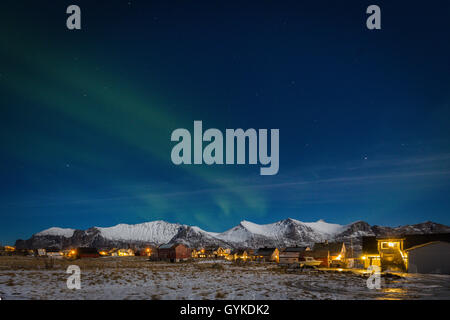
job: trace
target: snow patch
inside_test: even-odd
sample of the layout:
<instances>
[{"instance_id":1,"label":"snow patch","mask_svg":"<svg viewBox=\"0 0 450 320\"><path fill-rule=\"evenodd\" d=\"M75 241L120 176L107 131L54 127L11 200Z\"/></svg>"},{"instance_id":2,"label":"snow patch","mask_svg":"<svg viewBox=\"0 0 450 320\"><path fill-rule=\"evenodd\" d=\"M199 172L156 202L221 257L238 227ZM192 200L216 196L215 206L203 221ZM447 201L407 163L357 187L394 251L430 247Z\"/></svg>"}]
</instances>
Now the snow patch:
<instances>
[{"instance_id":1,"label":"snow patch","mask_svg":"<svg viewBox=\"0 0 450 320\"><path fill-rule=\"evenodd\" d=\"M48 229L46 229L34 235L39 236L62 236L68 238L72 237L74 232L75 232L75 229L65 228L53 227Z\"/></svg>"},{"instance_id":2,"label":"snow patch","mask_svg":"<svg viewBox=\"0 0 450 320\"><path fill-rule=\"evenodd\" d=\"M316 222L304 223L303 224L309 227L315 231L319 233L331 235L334 235L344 231L347 227L339 224L336 224L328 223L321 219Z\"/></svg>"}]
</instances>

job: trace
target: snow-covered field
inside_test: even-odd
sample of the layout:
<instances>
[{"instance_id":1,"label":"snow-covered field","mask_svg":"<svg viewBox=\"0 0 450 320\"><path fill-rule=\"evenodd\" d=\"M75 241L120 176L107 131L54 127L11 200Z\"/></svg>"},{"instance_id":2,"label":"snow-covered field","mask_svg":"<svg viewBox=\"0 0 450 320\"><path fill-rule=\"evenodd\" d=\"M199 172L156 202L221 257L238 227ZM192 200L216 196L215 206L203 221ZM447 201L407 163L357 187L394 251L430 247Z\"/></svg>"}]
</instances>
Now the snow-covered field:
<instances>
[{"instance_id":1,"label":"snow-covered field","mask_svg":"<svg viewBox=\"0 0 450 320\"><path fill-rule=\"evenodd\" d=\"M359 273L334 270L322 271L302 271L287 270L276 265L251 263L241 265L220 260L182 263L173 264L147 261L143 258L106 258L71 261L59 260L49 264L47 259L16 257L0 257L0 298L5 299L264 299L446 299L450 299L450 276L438 275L423 275L403 274L399 277L382 277L381 289L369 290L366 285L366 276ZM71 264L79 265L81 270L81 290L69 290L65 284L70 275L66 273L66 267Z\"/></svg>"}]
</instances>

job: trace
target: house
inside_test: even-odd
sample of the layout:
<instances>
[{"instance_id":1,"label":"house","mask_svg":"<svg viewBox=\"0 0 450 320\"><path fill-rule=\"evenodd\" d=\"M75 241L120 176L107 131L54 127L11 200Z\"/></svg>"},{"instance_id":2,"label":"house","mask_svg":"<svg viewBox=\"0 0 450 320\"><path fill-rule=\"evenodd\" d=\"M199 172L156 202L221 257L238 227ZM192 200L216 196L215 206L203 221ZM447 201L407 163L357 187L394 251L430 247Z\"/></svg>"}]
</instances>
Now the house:
<instances>
[{"instance_id":1,"label":"house","mask_svg":"<svg viewBox=\"0 0 450 320\"><path fill-rule=\"evenodd\" d=\"M109 256L110 254L108 250L106 249L99 249L98 251L101 256Z\"/></svg>"},{"instance_id":2,"label":"house","mask_svg":"<svg viewBox=\"0 0 450 320\"><path fill-rule=\"evenodd\" d=\"M346 259L346 267L349 268L360 269L364 268L364 261L362 260L358 257L351 257Z\"/></svg>"},{"instance_id":3,"label":"house","mask_svg":"<svg viewBox=\"0 0 450 320\"><path fill-rule=\"evenodd\" d=\"M207 258L206 251L206 249L204 248L199 248L197 249L192 249L191 252L191 256L194 258Z\"/></svg>"},{"instance_id":4,"label":"house","mask_svg":"<svg viewBox=\"0 0 450 320\"><path fill-rule=\"evenodd\" d=\"M118 249L117 251L117 255L120 257L124 257L135 256L134 250L130 249Z\"/></svg>"},{"instance_id":5,"label":"house","mask_svg":"<svg viewBox=\"0 0 450 320\"><path fill-rule=\"evenodd\" d=\"M408 258L408 272L414 273L437 274L450 274L450 242L435 241L412 247L406 250Z\"/></svg>"},{"instance_id":6,"label":"house","mask_svg":"<svg viewBox=\"0 0 450 320\"><path fill-rule=\"evenodd\" d=\"M319 267L344 267L346 263L347 252L346 247L344 242L330 242L326 241L321 243L315 243L312 251L309 252L310 256L317 260L323 261L322 262Z\"/></svg>"},{"instance_id":7,"label":"house","mask_svg":"<svg viewBox=\"0 0 450 320\"><path fill-rule=\"evenodd\" d=\"M287 247L279 252L279 263L282 264L291 264L296 263L303 259L305 255L305 252L310 251L310 247Z\"/></svg>"},{"instance_id":8,"label":"house","mask_svg":"<svg viewBox=\"0 0 450 320\"><path fill-rule=\"evenodd\" d=\"M216 248L212 247L205 247L207 248L203 248L202 254L204 258L215 258L216 256L215 252Z\"/></svg>"},{"instance_id":9,"label":"house","mask_svg":"<svg viewBox=\"0 0 450 320\"><path fill-rule=\"evenodd\" d=\"M279 262L279 250L276 248L271 248L265 247L257 250L254 255L255 255L256 260L260 262Z\"/></svg>"},{"instance_id":10,"label":"house","mask_svg":"<svg viewBox=\"0 0 450 320\"><path fill-rule=\"evenodd\" d=\"M405 238L397 238L388 237L386 238L381 238L377 239L377 246L380 257L380 262L382 270L387 268L394 269L399 269L402 271L407 271L407 258L404 249L404 242Z\"/></svg>"},{"instance_id":11,"label":"house","mask_svg":"<svg viewBox=\"0 0 450 320\"><path fill-rule=\"evenodd\" d=\"M407 268L407 259L405 251L405 242L406 238L397 236L389 236L387 237L363 237L362 242L363 247L361 260L362 260L366 269L370 266L378 266L385 270L388 269L397 269L405 272Z\"/></svg>"},{"instance_id":12,"label":"house","mask_svg":"<svg viewBox=\"0 0 450 320\"><path fill-rule=\"evenodd\" d=\"M364 267L367 268L372 265L380 266L384 270L389 269L405 271L409 270L409 253L413 247L419 247L432 242L450 242L450 233L443 233L441 234L424 234L402 235L395 235L383 237L378 237L373 236L369 237L363 237L362 242L362 254L361 259L364 263Z\"/></svg>"},{"instance_id":13,"label":"house","mask_svg":"<svg viewBox=\"0 0 450 320\"><path fill-rule=\"evenodd\" d=\"M4 245L4 251L7 252L12 253L16 251L16 248L14 246L10 246L6 245L5 247Z\"/></svg>"},{"instance_id":14,"label":"house","mask_svg":"<svg viewBox=\"0 0 450 320\"><path fill-rule=\"evenodd\" d=\"M80 248L70 250L69 255L69 257L74 258L79 258L77 259L84 258L96 258L100 257L100 255L97 250L96 248L84 247L78 247Z\"/></svg>"},{"instance_id":15,"label":"house","mask_svg":"<svg viewBox=\"0 0 450 320\"><path fill-rule=\"evenodd\" d=\"M189 248L182 244L172 244L168 243L170 244L165 244L161 245L158 249L158 259L160 260L174 262L184 261L188 260L191 256L191 251Z\"/></svg>"},{"instance_id":16,"label":"house","mask_svg":"<svg viewBox=\"0 0 450 320\"><path fill-rule=\"evenodd\" d=\"M235 260L233 261L241 260L246 261L250 259L251 258L248 254L246 250L242 249L236 249L230 252L232 253L228 256L227 257L228 260Z\"/></svg>"},{"instance_id":17,"label":"house","mask_svg":"<svg viewBox=\"0 0 450 320\"><path fill-rule=\"evenodd\" d=\"M202 249L192 249L191 252L191 257L194 258L200 258L201 252Z\"/></svg>"},{"instance_id":18,"label":"house","mask_svg":"<svg viewBox=\"0 0 450 320\"><path fill-rule=\"evenodd\" d=\"M96 258L100 257L100 254L99 254L97 249L95 248L85 247L81 247L77 249L77 253L79 258Z\"/></svg>"},{"instance_id":19,"label":"house","mask_svg":"<svg viewBox=\"0 0 450 320\"><path fill-rule=\"evenodd\" d=\"M59 250L53 248L50 248L46 249L46 256L50 258L57 259L62 259L64 256L63 252Z\"/></svg>"},{"instance_id":20,"label":"house","mask_svg":"<svg viewBox=\"0 0 450 320\"><path fill-rule=\"evenodd\" d=\"M147 248L143 248L141 249L136 251L135 254L137 256L145 256L150 257L156 251L154 247L150 246L145 247Z\"/></svg>"},{"instance_id":21,"label":"house","mask_svg":"<svg viewBox=\"0 0 450 320\"><path fill-rule=\"evenodd\" d=\"M193 249L191 254L193 258L215 258L216 256L216 254L214 252L215 249L213 248L201 248L197 249Z\"/></svg>"},{"instance_id":22,"label":"house","mask_svg":"<svg viewBox=\"0 0 450 320\"><path fill-rule=\"evenodd\" d=\"M0 247L0 255L14 255L12 254L16 253L16 248L12 246L3 246L5 247Z\"/></svg>"},{"instance_id":23,"label":"house","mask_svg":"<svg viewBox=\"0 0 450 320\"><path fill-rule=\"evenodd\" d=\"M151 254L149 257L149 260L152 261L159 261L158 252L158 248L156 247L152 249Z\"/></svg>"},{"instance_id":24,"label":"house","mask_svg":"<svg viewBox=\"0 0 450 320\"><path fill-rule=\"evenodd\" d=\"M248 248L247 250L246 248L247 255L247 259L251 261L254 261L256 258L255 254L256 250Z\"/></svg>"},{"instance_id":25,"label":"house","mask_svg":"<svg viewBox=\"0 0 450 320\"><path fill-rule=\"evenodd\" d=\"M219 247L215 249L214 252L216 258L223 258L227 256L231 253L231 250L229 248L225 248Z\"/></svg>"}]
</instances>

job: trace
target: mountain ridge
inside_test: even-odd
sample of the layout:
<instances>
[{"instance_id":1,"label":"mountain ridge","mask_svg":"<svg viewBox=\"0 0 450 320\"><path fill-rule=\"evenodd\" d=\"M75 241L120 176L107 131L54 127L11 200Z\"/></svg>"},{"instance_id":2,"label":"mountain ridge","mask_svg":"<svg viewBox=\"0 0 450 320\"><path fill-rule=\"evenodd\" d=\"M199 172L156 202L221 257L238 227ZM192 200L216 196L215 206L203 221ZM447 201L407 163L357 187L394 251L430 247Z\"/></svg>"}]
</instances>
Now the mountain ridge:
<instances>
[{"instance_id":1,"label":"mountain ridge","mask_svg":"<svg viewBox=\"0 0 450 320\"><path fill-rule=\"evenodd\" d=\"M18 239L15 246L20 249L55 248L62 249L72 247L80 247L84 246L104 248L109 247L140 247L149 245L158 246L164 243L182 243L193 248L209 246L219 246L231 248L256 248L266 246L278 247L295 246L310 246L317 242L330 241L343 241L353 246L355 251L359 251L361 247L360 241L363 236L381 236L407 234L450 233L450 227L430 221L411 225L406 225L395 227L388 227L375 225L371 226L366 222L361 220L345 225L328 223L321 219L315 222L304 222L291 218L287 218L273 223L265 224L258 224L244 220L234 227L220 233L208 232L198 227L158 220L131 225L127 224L120 224L110 227L94 227L84 230L54 227L40 231L27 240Z\"/></svg>"}]
</instances>

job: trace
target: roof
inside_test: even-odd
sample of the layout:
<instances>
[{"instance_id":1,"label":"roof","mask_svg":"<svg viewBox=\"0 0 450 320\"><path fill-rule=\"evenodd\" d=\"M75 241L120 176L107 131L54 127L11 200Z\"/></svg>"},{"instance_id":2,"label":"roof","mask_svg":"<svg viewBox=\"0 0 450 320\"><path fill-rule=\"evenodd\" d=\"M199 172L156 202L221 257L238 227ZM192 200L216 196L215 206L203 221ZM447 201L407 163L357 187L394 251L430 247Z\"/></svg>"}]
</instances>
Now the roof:
<instances>
[{"instance_id":1,"label":"roof","mask_svg":"<svg viewBox=\"0 0 450 320\"><path fill-rule=\"evenodd\" d=\"M307 250L305 249L309 248L305 246L303 247L287 247L281 252L302 252Z\"/></svg>"},{"instance_id":2,"label":"roof","mask_svg":"<svg viewBox=\"0 0 450 320\"><path fill-rule=\"evenodd\" d=\"M405 251L409 251L414 250L425 247L430 245L441 244L446 244L450 246L450 243L442 241L434 241L430 242L414 246L405 250Z\"/></svg>"},{"instance_id":3,"label":"roof","mask_svg":"<svg viewBox=\"0 0 450 320\"><path fill-rule=\"evenodd\" d=\"M247 253L247 251L242 249L236 249L231 252L231 254L235 255L233 254L241 255L245 253L243 252Z\"/></svg>"},{"instance_id":4,"label":"roof","mask_svg":"<svg viewBox=\"0 0 450 320\"><path fill-rule=\"evenodd\" d=\"M271 248L263 247L265 248L260 248L256 251L255 255L264 256L269 256L273 254L273 252L278 248Z\"/></svg>"},{"instance_id":5,"label":"roof","mask_svg":"<svg viewBox=\"0 0 450 320\"><path fill-rule=\"evenodd\" d=\"M450 233L442 233L438 234L427 234L409 235L405 235L404 248L405 249L411 248L418 245L424 244L430 242L440 241L445 242L450 242Z\"/></svg>"},{"instance_id":6,"label":"roof","mask_svg":"<svg viewBox=\"0 0 450 320\"><path fill-rule=\"evenodd\" d=\"M326 255L327 257L329 252L331 256L332 255L339 254L341 251L344 244L343 242L324 242L322 243L315 243L314 246L312 254L317 257L321 256L325 257Z\"/></svg>"},{"instance_id":7,"label":"roof","mask_svg":"<svg viewBox=\"0 0 450 320\"><path fill-rule=\"evenodd\" d=\"M386 239L404 239L403 249L406 250L413 247L431 242L439 241L446 242L450 242L450 233L437 233L435 234L410 234L400 235L388 237L382 237L368 236L362 238L362 248L363 254L378 254L377 240Z\"/></svg>"},{"instance_id":8,"label":"roof","mask_svg":"<svg viewBox=\"0 0 450 320\"><path fill-rule=\"evenodd\" d=\"M159 249L170 249L174 247L176 245L172 243L167 243L169 244L164 244L159 246Z\"/></svg>"}]
</instances>

